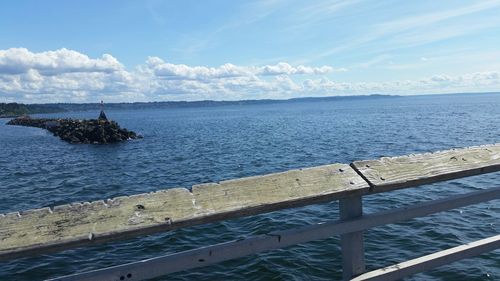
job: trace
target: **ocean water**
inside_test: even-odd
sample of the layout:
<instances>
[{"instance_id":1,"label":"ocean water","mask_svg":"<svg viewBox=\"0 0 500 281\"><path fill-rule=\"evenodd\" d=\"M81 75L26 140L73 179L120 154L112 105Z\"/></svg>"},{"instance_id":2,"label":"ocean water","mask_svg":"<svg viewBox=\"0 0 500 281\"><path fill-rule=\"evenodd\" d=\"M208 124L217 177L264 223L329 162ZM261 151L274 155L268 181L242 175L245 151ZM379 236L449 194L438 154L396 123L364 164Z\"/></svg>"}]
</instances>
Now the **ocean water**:
<instances>
[{"instance_id":1,"label":"ocean water","mask_svg":"<svg viewBox=\"0 0 500 281\"><path fill-rule=\"evenodd\" d=\"M500 94L475 94L317 101L308 101L260 105L243 105L145 110L108 110L107 115L122 126L144 135L144 139L112 145L70 145L41 129L3 125L8 119L0 119L0 213L141 193L172 187L188 187L194 184L210 182L332 163L348 163L352 161L500 142ZM187 228L139 238L64 251L58 253L0 262L0 280L38 280L120 264L277 230L282 230L338 218L338 202L332 202ZM496 200L395 224L373 228L365 233L366 261L368 269L374 269L500 233L500 203ZM155 280L338 280L341 276L341 262L338 236L239 259L203 268L172 274ZM483 175L364 197L364 212L369 213L500 185L500 173ZM412 276L406 280L500 280L500 250ZM42 116L86 118L95 118L99 112L70 112Z\"/></svg>"}]
</instances>

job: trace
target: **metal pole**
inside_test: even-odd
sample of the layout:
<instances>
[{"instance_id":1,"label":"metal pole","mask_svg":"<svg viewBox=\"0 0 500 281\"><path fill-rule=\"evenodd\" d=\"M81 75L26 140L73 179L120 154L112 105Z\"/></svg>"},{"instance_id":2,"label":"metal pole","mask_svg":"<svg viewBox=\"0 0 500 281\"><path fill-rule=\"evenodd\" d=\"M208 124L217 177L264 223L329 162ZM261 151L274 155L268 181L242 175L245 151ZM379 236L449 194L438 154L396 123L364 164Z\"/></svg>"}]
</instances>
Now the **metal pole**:
<instances>
[{"instance_id":1,"label":"metal pole","mask_svg":"<svg viewBox=\"0 0 500 281\"><path fill-rule=\"evenodd\" d=\"M343 280L349 280L354 277L365 272L364 248L363 235L363 231L358 231L341 235L342 264L343 274ZM362 196L357 196L355 197L350 197L340 200L339 205L341 221L344 221L358 218L363 215L362 206Z\"/></svg>"}]
</instances>

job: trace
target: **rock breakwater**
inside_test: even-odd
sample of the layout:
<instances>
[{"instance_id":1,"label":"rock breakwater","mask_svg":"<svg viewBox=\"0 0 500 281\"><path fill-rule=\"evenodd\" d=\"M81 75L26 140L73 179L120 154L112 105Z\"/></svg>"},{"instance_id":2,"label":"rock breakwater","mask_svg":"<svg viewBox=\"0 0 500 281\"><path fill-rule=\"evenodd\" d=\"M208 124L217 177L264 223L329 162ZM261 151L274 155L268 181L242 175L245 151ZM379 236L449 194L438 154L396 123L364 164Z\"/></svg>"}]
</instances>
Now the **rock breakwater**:
<instances>
[{"instance_id":1,"label":"rock breakwater","mask_svg":"<svg viewBox=\"0 0 500 281\"><path fill-rule=\"evenodd\" d=\"M142 138L142 136L119 126L115 121L111 121L104 119L86 119L82 120L72 119L60 119L38 118L32 118L28 116L23 116L11 120L6 124L11 125L26 126L46 129L61 139L70 143L99 144L115 143L126 140L133 139Z\"/></svg>"}]
</instances>

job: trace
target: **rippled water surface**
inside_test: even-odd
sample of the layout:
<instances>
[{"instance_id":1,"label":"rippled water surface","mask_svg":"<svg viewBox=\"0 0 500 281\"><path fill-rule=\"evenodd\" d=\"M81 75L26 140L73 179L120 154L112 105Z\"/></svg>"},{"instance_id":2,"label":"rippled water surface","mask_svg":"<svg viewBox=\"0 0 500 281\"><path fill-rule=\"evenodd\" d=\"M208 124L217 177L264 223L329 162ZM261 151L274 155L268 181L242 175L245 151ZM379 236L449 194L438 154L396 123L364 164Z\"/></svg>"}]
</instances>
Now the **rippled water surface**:
<instances>
[{"instance_id":1,"label":"rippled water surface","mask_svg":"<svg viewBox=\"0 0 500 281\"><path fill-rule=\"evenodd\" d=\"M500 94L478 94L322 101L308 101L261 105L243 105L155 110L107 111L107 115L121 125L144 135L145 139L113 145L70 145L41 129L3 125L8 119L0 119L0 213L81 201L96 200L175 187L288 170L325 164L447 149L451 148L500 142ZM0 263L0 280L36 280L95 269L281 229L286 229L338 218L337 202L323 204L189 228L151 236ZM365 235L367 268L373 269L500 233L500 206L497 200L369 230ZM173 274L156 280L338 280L342 276L338 236L327 239L222 263L214 266ZM494 173L469 178L365 197L364 202L366 213L496 186L500 183L500 173ZM500 251L493 252L413 276L407 280L500 280ZM98 112L71 112L44 116L90 118L96 117Z\"/></svg>"}]
</instances>

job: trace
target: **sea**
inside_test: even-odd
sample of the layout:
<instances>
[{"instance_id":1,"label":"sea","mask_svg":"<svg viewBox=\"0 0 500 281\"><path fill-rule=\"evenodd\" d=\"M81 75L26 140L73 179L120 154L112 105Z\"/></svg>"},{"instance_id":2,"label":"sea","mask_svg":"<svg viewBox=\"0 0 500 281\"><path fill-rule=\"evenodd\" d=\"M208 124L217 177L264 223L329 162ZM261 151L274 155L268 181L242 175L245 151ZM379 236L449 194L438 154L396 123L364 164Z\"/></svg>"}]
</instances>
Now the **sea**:
<instances>
[{"instance_id":1,"label":"sea","mask_svg":"<svg viewBox=\"0 0 500 281\"><path fill-rule=\"evenodd\" d=\"M500 143L500 94L469 94L350 98L326 100L298 100L289 102L257 104L234 104L205 107L106 110L106 115L124 127L142 134L145 138L109 145L68 144L42 129L4 125L9 119L0 119L0 213L85 201L91 201L176 187L188 187L192 185L334 163L349 163L354 161L496 143ZM0 262L0 280L39 280L97 269L261 234L339 219L338 201L314 205L180 229L168 232L37 256ZM500 233L500 201L496 200L367 230L364 235L367 270L372 270ZM185 271L154 279L163 280L340 280L342 275L339 236L237 259L206 267ZM500 176L499 172L363 197L364 213L370 213L499 186ZM460 261L409 277L404 280L500 280L500 249L473 258ZM46 117L97 118L99 111L87 111L36 115Z\"/></svg>"}]
</instances>

